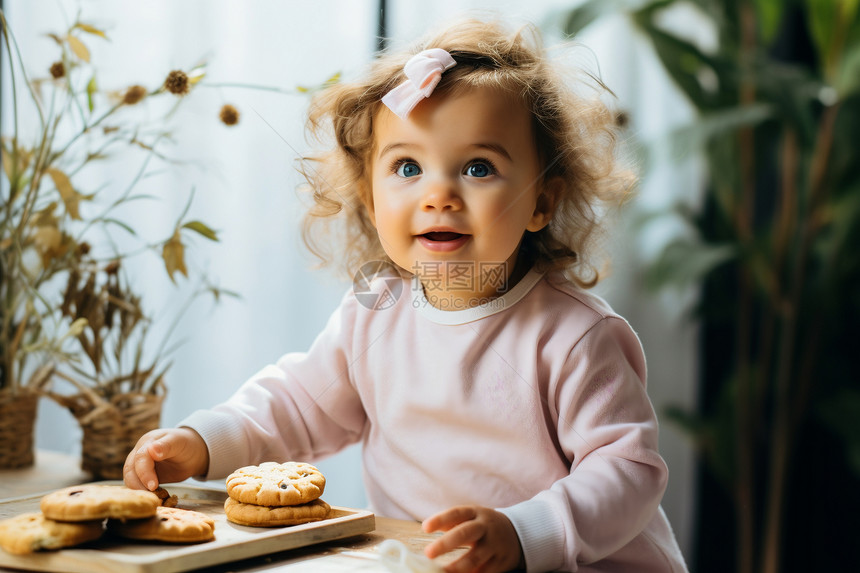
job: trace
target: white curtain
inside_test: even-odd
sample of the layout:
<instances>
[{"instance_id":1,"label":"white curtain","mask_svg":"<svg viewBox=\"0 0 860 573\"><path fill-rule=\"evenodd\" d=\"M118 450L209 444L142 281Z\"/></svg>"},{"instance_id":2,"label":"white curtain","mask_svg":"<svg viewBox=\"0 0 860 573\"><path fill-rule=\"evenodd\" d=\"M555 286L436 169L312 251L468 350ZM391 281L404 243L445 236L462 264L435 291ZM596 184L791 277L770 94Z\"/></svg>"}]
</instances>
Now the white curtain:
<instances>
[{"instance_id":1,"label":"white curtain","mask_svg":"<svg viewBox=\"0 0 860 573\"><path fill-rule=\"evenodd\" d=\"M166 200L131 214L135 223L157 235L168 232L194 187L193 216L207 222L220 233L220 244L195 241L190 255L196 268L204 268L222 287L239 292L243 298L214 305L204 297L187 307L173 338L183 345L174 353L162 423L171 426L192 411L224 400L250 375L287 351L306 350L349 284L313 267L298 233L303 203L297 195L296 157L306 146L303 130L306 96L226 86L195 89L180 108L174 145L161 150L191 163L183 167L165 167L164 173L145 183ZM119 88L136 83L157 87L170 69L188 69L203 57L209 62L205 83L275 86L286 90L319 84L337 72L354 75L371 59L376 43L378 0L318 0L314 2L205 0L126 2L106 0L7 0L3 3L27 66L34 75L44 74L56 56L56 46L42 34L63 29L76 17L107 30L109 41L92 38L88 43L100 74L99 85ZM631 216L623 216L611 236L613 274L598 289L641 335L649 363L649 392L659 413L669 403L693 407L696 387L695 328L682 315L692 293L656 296L642 291L641 274L660 246L681 230L664 221L632 234ZM630 115L632 137L654 141L672 127L689 120L693 113L665 76L650 49L623 18L610 18L578 38L578 61L599 74L618 96L616 105ZM515 21L538 23L547 30L548 44L558 39L558 13L579 0L510 0L417 2L389 0L387 35L397 44L408 42L431 25L468 10L493 11ZM682 434L663 422L660 448L670 468L670 485L663 503L685 552L691 547L693 516L693 455ZM701 172L694 158L662 158L648 175L630 211L665 210L676 200L696 201ZM339 505L361 507L366 503L360 481L360 452L354 447L319 464L329 477L326 500ZM141 257L136 271L142 292L159 312L162 329L188 301L166 280L157 257ZM71 415L43 399L36 429L39 448L79 452L80 433ZM226 127L217 120L218 109L229 102L242 113L238 126ZM102 180L127 182L137 164L114 167L100 174ZM680 11L669 24L696 30L696 13ZM12 111L4 98L4 118Z\"/></svg>"}]
</instances>

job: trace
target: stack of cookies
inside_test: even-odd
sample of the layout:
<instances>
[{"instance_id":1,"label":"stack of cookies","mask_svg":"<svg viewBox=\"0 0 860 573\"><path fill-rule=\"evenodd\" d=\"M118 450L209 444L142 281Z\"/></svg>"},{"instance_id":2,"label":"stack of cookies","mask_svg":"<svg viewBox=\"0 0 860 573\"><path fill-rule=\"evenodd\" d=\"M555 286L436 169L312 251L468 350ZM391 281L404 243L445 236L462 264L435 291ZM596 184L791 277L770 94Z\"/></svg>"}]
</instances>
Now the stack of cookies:
<instances>
[{"instance_id":1,"label":"stack of cookies","mask_svg":"<svg viewBox=\"0 0 860 573\"><path fill-rule=\"evenodd\" d=\"M99 539L106 530L126 538L154 540L182 543L192 543L214 539L214 521L202 513L163 506L161 502L175 503L175 496L161 495L148 491L134 490L121 486L89 484L65 488L46 495L40 499L40 512L25 513L0 522L0 546L9 553L21 555L40 550L50 550L73 546Z\"/></svg>"},{"instance_id":2,"label":"stack of cookies","mask_svg":"<svg viewBox=\"0 0 860 573\"><path fill-rule=\"evenodd\" d=\"M228 520L239 525L265 527L296 525L326 519L331 511L329 504L320 499L325 487L325 477L315 466L301 462L267 462L254 466L247 466L234 471L226 480L227 499L224 508Z\"/></svg>"}]
</instances>

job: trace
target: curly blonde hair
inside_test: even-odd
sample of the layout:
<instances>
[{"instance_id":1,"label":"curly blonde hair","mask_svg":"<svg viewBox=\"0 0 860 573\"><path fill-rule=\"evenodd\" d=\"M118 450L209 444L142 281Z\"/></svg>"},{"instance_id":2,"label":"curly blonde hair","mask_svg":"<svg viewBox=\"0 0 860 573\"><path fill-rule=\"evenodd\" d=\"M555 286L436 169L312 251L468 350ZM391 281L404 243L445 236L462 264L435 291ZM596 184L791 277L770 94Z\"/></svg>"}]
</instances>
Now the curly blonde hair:
<instances>
[{"instance_id":1,"label":"curly blonde hair","mask_svg":"<svg viewBox=\"0 0 860 573\"><path fill-rule=\"evenodd\" d=\"M325 264L338 261L350 276L366 261L388 260L366 208L372 204L369 167L374 144L373 121L383 95L405 80L403 66L412 55L428 48L441 48L449 52L458 64L444 73L434 93L452 93L473 87L493 86L519 94L533 118L533 126L544 182L554 179L562 182L551 186L556 195L547 198L554 207L551 222L539 232L525 231L520 254L545 270L562 270L571 280L588 289L599 280L602 258L595 247L604 206L619 202L631 189L635 178L618 155L616 115L600 100L598 91L609 91L598 79L587 77L596 89L590 98L576 92L546 54L538 32L532 26L511 32L495 21L466 20L430 35L407 50L384 53L373 62L363 79L334 85L319 93L312 101L308 119L308 133L319 142L335 142L328 150L302 158L300 168L312 192L313 202L303 221L303 238L308 248Z\"/></svg>"}]
</instances>

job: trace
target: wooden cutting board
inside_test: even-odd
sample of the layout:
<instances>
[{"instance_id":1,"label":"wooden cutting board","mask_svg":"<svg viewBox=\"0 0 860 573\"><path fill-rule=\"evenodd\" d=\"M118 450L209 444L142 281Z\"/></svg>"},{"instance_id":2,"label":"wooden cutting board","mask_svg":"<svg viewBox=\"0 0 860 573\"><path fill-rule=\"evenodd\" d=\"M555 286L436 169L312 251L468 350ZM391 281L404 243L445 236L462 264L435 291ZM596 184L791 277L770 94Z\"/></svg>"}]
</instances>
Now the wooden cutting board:
<instances>
[{"instance_id":1,"label":"wooden cutting board","mask_svg":"<svg viewBox=\"0 0 860 573\"><path fill-rule=\"evenodd\" d=\"M375 516L369 511L332 506L332 517L325 520L296 526L272 528L255 528L236 525L227 521L223 509L226 493L220 490L184 485L165 486L169 492L178 496L180 508L198 511L210 515L215 521L215 541L189 545L123 540L108 535L97 541L82 546L55 551L46 551L23 556L11 555L0 548L0 566L39 571L78 573L175 573L245 559L371 532L375 529ZM38 510L41 495L13 499L0 503L0 519Z\"/></svg>"}]
</instances>

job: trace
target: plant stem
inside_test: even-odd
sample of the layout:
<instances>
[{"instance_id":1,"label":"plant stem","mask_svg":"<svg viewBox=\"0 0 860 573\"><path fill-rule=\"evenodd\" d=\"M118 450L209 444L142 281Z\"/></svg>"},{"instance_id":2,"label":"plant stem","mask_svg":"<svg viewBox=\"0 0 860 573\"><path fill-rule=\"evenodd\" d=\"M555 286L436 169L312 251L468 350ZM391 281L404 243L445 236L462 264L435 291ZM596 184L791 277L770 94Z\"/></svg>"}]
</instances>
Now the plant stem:
<instances>
[{"instance_id":1,"label":"plant stem","mask_svg":"<svg viewBox=\"0 0 860 573\"><path fill-rule=\"evenodd\" d=\"M82 136L90 130L96 127L109 117L124 104L118 103L113 106L91 124L90 125L86 125L70 139L62 149L52 154L49 160L51 164L64 155L67 150Z\"/></svg>"},{"instance_id":2,"label":"plant stem","mask_svg":"<svg viewBox=\"0 0 860 573\"><path fill-rule=\"evenodd\" d=\"M739 270L739 300L736 331L738 386L736 397L736 422L735 443L738 475L736 480L738 573L752 573L755 560L755 489L753 420L756 415L752 410L752 396L753 376L751 355L752 351L753 281L748 265L742 264ZM753 230L755 197L754 133L752 127L744 127L739 132L740 200L738 204L736 227L745 257L750 257L754 244ZM755 41L755 15L753 6L748 2L743 2L740 7L740 39L739 62L742 72L739 97L741 106L754 105L756 97L755 86L750 71Z\"/></svg>"},{"instance_id":3,"label":"plant stem","mask_svg":"<svg viewBox=\"0 0 860 573\"><path fill-rule=\"evenodd\" d=\"M51 122L46 122L42 131L39 148L34 161L33 170L33 174L25 197L20 220L16 229L13 234L18 237L23 237L25 227L29 224L31 213L39 194L39 189L41 185L41 180L50 164L47 155L53 140L53 135L56 131L57 122L55 121L51 130ZM54 100L52 95L52 101L51 112L53 113ZM59 120L59 116L55 119Z\"/></svg>"},{"instance_id":4,"label":"plant stem","mask_svg":"<svg viewBox=\"0 0 860 573\"><path fill-rule=\"evenodd\" d=\"M736 460L738 471L736 483L738 565L738 572L743 573L753 573L754 523L755 500L754 487L753 455L751 397L752 374L750 353L751 337L749 321L752 309L751 292L752 286L749 270L740 269L739 285L739 299L736 336L738 379L738 387L736 397L736 425L735 434Z\"/></svg>"},{"instance_id":5,"label":"plant stem","mask_svg":"<svg viewBox=\"0 0 860 573\"><path fill-rule=\"evenodd\" d=\"M161 140L163 136L159 136L152 145L151 149L147 154L139 169L134 177L121 196L108 206L103 212L89 220L79 233L80 238L83 238L88 230L99 221L103 221L111 211L126 201L138 183L146 173L147 168L152 158L155 154L155 148Z\"/></svg>"},{"instance_id":6,"label":"plant stem","mask_svg":"<svg viewBox=\"0 0 860 573\"><path fill-rule=\"evenodd\" d=\"M31 97L36 107L40 120L40 125L44 128L45 121L43 111L39 100L27 75L21 54L16 41L10 33L4 12L0 9L0 21L7 50L9 54L10 70L9 76L12 83L13 118L14 126L14 137L17 142L18 136L18 123L17 119L18 113L17 105L15 73L12 67L13 62L12 53L12 44L14 44L16 58L20 68L20 71L27 86Z\"/></svg>"},{"instance_id":7,"label":"plant stem","mask_svg":"<svg viewBox=\"0 0 860 573\"><path fill-rule=\"evenodd\" d=\"M796 311L802 284L802 271L797 270L805 266L806 252L799 252L793 274L791 299L785 310L779 345L777 374L774 385L773 418L769 469L770 474L764 536L762 573L778 573L780 560L780 543L786 474L789 452L789 445L793 439L794 435L789 397L791 384L791 374L797 318Z\"/></svg>"},{"instance_id":8,"label":"plant stem","mask_svg":"<svg viewBox=\"0 0 860 573\"><path fill-rule=\"evenodd\" d=\"M777 207L776 222L773 226L772 235L773 250L772 263L773 287L763 307L760 359L760 380L764 381L756 388L753 404L753 411L758 412L764 411L769 385L765 382L771 380L771 371L774 361L774 339L778 318L784 313L785 299L785 291L783 287L787 252L797 224L797 183L799 159L797 135L794 129L786 128L782 134L781 145L780 199Z\"/></svg>"},{"instance_id":9,"label":"plant stem","mask_svg":"<svg viewBox=\"0 0 860 573\"><path fill-rule=\"evenodd\" d=\"M263 86L241 83L236 83L223 82L219 83L203 83L199 84L199 87L213 88L235 88L252 89L260 91L267 91L289 95L293 95L301 92L295 89L287 89L270 86Z\"/></svg>"},{"instance_id":10,"label":"plant stem","mask_svg":"<svg viewBox=\"0 0 860 573\"><path fill-rule=\"evenodd\" d=\"M839 107L835 105L824 110L819 126L816 149L813 158L809 188L810 194L803 223L800 230L801 235L790 283L790 300L787 306L780 344L779 364L775 387L773 437L770 461L770 473L769 492L765 528L762 573L778 573L781 559L780 551L786 482L792 442L796 433L796 427L803 418L803 409L794 407L791 400L791 386L798 316L797 311L801 304L804 292L807 258L818 229L817 209L826 192L826 177L832 146L835 122ZM811 376L804 376L803 386L796 390L802 395L807 395ZM807 404L798 404L803 408Z\"/></svg>"}]
</instances>

